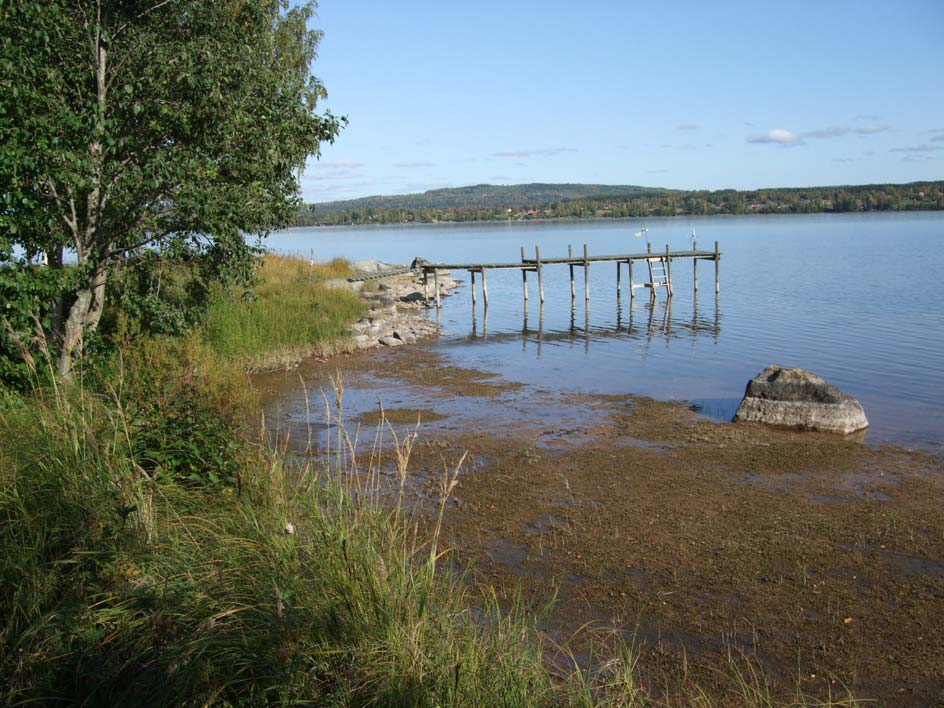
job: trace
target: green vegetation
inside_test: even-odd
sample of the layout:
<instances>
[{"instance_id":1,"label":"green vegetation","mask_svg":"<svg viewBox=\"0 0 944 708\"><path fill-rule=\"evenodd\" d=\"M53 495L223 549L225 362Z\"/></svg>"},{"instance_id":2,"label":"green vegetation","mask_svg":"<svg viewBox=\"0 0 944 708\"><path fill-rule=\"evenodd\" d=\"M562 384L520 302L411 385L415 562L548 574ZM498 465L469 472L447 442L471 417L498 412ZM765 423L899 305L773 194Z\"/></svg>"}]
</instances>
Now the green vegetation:
<instances>
[{"instance_id":1,"label":"green vegetation","mask_svg":"<svg viewBox=\"0 0 944 708\"><path fill-rule=\"evenodd\" d=\"M386 223L491 221L569 218L619 218L686 215L800 213L834 213L864 211L944 210L944 182L921 182L901 185L875 185L751 190L687 191L629 186L533 184L510 186L483 185L454 189L433 190L424 194L365 198L356 200L306 205L300 208L293 223L297 226Z\"/></svg>"},{"instance_id":2,"label":"green vegetation","mask_svg":"<svg viewBox=\"0 0 944 708\"><path fill-rule=\"evenodd\" d=\"M365 306L352 291L326 288L324 280L345 277L351 274L348 263L339 260L315 267L302 260L268 255L257 273L261 281L251 289L218 289L212 297L205 329L208 342L216 353L243 361L248 369L270 368L317 353L325 353L342 347L347 341L347 326L363 314Z\"/></svg>"},{"instance_id":3,"label":"green vegetation","mask_svg":"<svg viewBox=\"0 0 944 708\"><path fill-rule=\"evenodd\" d=\"M62 270L64 247L74 250L78 265L56 281L59 297L40 323L48 340L56 345L58 375L69 376L86 340L98 331L111 278L121 263L155 247L178 258L187 252L216 265L217 276L235 279L246 274L252 253L243 234L263 234L295 213L299 174L309 156L318 154L321 142L334 140L344 120L314 111L326 90L308 71L321 34L306 27L314 12L313 2L290 8L288 1L210 0L75 3L70 0L3 0L0 4L0 216L0 261L10 260L15 245L29 258L44 253L52 270Z\"/></svg>"}]
</instances>

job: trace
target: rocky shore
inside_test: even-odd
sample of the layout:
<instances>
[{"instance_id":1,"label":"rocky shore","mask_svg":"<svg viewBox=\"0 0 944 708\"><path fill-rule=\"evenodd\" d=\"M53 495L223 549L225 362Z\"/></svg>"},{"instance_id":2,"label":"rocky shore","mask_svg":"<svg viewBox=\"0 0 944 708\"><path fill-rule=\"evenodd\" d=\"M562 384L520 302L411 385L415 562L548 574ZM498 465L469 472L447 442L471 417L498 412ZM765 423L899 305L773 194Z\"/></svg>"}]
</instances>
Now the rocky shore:
<instances>
[{"instance_id":1,"label":"rocky shore","mask_svg":"<svg viewBox=\"0 0 944 708\"><path fill-rule=\"evenodd\" d=\"M358 350L380 347L393 347L414 343L439 331L439 326L429 319L422 272L416 269L400 275L382 276L386 273L403 270L407 267L388 264L371 260L353 264L358 275L367 279L344 281L344 285L357 291L370 307L368 314L351 326L353 346ZM440 297L445 297L462 282L441 271L438 278ZM431 282L429 288L430 300L435 296Z\"/></svg>"}]
</instances>

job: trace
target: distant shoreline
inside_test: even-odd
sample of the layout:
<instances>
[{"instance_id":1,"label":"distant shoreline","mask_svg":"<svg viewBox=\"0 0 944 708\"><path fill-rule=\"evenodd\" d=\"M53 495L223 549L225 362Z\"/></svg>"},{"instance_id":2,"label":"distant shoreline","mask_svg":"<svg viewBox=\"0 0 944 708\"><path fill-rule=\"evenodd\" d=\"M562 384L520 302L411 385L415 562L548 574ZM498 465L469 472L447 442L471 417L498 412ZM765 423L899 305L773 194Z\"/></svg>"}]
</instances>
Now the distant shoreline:
<instances>
[{"instance_id":1,"label":"distant shoreline","mask_svg":"<svg viewBox=\"0 0 944 708\"><path fill-rule=\"evenodd\" d=\"M895 215L944 212L944 207L938 208L899 210L876 210L870 211L783 213L767 212L744 214L689 214L612 217L551 217L524 219L497 220L434 221L345 223L295 224L287 225L278 231L286 231L297 229L356 229L383 228L456 227L476 225L497 225L520 226L532 224L575 223L613 223L628 222L639 223L652 220L685 219L693 218L728 219L779 217L825 217Z\"/></svg>"},{"instance_id":2,"label":"distant shoreline","mask_svg":"<svg viewBox=\"0 0 944 708\"><path fill-rule=\"evenodd\" d=\"M683 191L631 185L555 184L487 185L433 190L420 194L366 197L361 199L301 205L292 226L489 222L629 218L763 214L858 213L944 210L944 181L923 181L904 184L884 184L798 188L773 188L753 190Z\"/></svg>"}]
</instances>

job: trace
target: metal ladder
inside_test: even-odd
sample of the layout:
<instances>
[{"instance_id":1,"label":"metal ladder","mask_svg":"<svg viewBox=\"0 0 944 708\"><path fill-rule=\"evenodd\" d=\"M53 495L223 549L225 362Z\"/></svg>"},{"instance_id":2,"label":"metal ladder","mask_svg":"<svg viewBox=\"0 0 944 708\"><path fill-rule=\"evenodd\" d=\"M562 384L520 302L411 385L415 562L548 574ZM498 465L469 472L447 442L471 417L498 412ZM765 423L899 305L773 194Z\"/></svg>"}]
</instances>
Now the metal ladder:
<instances>
[{"instance_id":1,"label":"metal ladder","mask_svg":"<svg viewBox=\"0 0 944 708\"><path fill-rule=\"evenodd\" d=\"M672 293L672 285L669 276L665 256L646 258L649 270L649 282L648 284L654 297L656 287L665 287L670 296Z\"/></svg>"}]
</instances>

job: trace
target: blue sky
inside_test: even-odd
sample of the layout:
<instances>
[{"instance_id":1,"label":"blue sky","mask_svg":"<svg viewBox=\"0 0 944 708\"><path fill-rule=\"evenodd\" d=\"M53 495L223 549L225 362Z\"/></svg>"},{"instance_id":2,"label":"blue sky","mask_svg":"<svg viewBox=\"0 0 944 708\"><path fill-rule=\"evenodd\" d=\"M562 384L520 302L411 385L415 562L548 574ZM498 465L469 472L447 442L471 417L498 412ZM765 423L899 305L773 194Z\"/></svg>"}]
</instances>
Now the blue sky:
<instances>
[{"instance_id":1,"label":"blue sky","mask_svg":"<svg viewBox=\"0 0 944 708\"><path fill-rule=\"evenodd\" d=\"M311 161L301 181L305 201L324 201L482 183L575 182L709 189L903 182L944 177L944 0L777 2L643 2L506 0L499 2L320 0L316 26L325 32L313 70L330 92L325 106L351 120L336 142L323 148L320 161Z\"/></svg>"}]
</instances>

